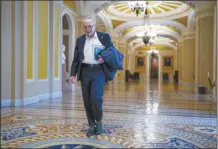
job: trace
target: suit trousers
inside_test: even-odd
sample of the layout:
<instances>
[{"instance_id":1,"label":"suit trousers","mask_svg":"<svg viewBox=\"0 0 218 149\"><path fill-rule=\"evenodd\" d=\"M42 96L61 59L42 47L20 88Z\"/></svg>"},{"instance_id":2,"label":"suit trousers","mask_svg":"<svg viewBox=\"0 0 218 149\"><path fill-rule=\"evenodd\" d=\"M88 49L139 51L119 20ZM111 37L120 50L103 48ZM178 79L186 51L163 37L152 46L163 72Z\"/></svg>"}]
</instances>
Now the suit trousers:
<instances>
[{"instance_id":1,"label":"suit trousers","mask_svg":"<svg viewBox=\"0 0 218 149\"><path fill-rule=\"evenodd\" d=\"M101 121L102 119L103 112L102 108L103 102L103 98L105 79L105 75L102 68L100 64L96 65L93 66L95 67L89 67L91 66L82 64L81 71L81 86L83 99L89 126L93 127L96 123L95 121Z\"/></svg>"}]
</instances>

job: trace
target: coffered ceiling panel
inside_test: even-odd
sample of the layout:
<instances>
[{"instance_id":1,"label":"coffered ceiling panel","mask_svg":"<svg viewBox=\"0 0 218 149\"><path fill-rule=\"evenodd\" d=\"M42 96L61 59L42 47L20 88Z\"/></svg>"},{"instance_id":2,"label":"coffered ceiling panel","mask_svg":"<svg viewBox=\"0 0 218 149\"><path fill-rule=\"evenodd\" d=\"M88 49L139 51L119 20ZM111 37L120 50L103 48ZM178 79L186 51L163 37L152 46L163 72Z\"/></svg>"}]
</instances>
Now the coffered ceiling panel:
<instances>
[{"instance_id":1,"label":"coffered ceiling panel","mask_svg":"<svg viewBox=\"0 0 218 149\"><path fill-rule=\"evenodd\" d=\"M148 9L148 14L149 14L151 18L155 18L168 17L176 18L176 16L188 11L191 9L188 5L182 2L176 1L147 1L148 2L149 2L147 7ZM122 17L119 19L139 19L143 18L144 11L139 11L139 16L137 17L135 17L135 12L132 11L130 7L131 4L135 2L135 3L138 1L122 1L115 4L110 5L109 7L105 8L105 12L109 15L116 18L117 17ZM144 2L145 5L146 1L144 1L140 1L140 4Z\"/></svg>"}]
</instances>

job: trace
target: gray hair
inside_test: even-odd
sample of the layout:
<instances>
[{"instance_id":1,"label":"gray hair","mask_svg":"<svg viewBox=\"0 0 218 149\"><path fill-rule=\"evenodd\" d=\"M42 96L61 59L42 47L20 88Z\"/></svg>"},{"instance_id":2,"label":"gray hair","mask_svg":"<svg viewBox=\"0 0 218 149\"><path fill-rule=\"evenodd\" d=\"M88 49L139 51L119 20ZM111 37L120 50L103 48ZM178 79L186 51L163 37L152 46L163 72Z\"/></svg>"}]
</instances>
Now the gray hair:
<instances>
[{"instance_id":1,"label":"gray hair","mask_svg":"<svg viewBox=\"0 0 218 149\"><path fill-rule=\"evenodd\" d=\"M85 21L83 20L91 19L92 20L94 24L96 24L96 20L95 16L91 15L85 15L87 16L83 16L82 20Z\"/></svg>"}]
</instances>

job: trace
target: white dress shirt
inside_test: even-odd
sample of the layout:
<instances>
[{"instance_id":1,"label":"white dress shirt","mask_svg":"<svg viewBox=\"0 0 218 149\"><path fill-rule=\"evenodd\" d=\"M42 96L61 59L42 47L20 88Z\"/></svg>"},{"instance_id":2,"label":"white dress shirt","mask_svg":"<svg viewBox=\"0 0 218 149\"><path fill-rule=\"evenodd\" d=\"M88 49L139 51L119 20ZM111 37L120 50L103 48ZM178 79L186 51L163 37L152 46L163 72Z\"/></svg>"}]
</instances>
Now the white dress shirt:
<instances>
[{"instance_id":1,"label":"white dress shirt","mask_svg":"<svg viewBox=\"0 0 218 149\"><path fill-rule=\"evenodd\" d=\"M94 50L93 46L96 45L98 45L103 46L101 42L99 40L96 31L94 35L92 38L90 38L86 36L86 39L84 47L84 59L82 63L93 64L100 64L100 62L96 61L94 58Z\"/></svg>"}]
</instances>

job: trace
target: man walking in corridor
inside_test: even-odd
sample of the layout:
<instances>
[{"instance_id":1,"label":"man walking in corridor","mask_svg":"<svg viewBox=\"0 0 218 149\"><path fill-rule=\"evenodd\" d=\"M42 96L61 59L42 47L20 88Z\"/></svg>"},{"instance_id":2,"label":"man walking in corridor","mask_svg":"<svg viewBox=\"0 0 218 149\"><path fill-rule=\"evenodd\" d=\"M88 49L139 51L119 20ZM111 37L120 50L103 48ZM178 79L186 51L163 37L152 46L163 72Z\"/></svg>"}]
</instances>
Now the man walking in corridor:
<instances>
[{"instance_id":1,"label":"man walking in corridor","mask_svg":"<svg viewBox=\"0 0 218 149\"><path fill-rule=\"evenodd\" d=\"M70 78L73 84L76 82L76 74L77 76L77 81L81 81L81 86L83 99L89 126L89 131L88 129L87 136L89 137L95 134L98 135L102 133L102 112L103 112L102 108L103 98L102 100L104 90L105 78L105 74L102 68L104 61L101 56L97 56L100 58L96 60L94 53L95 52L93 47L97 46L104 47L108 47L113 46L110 35L108 33L98 32L96 30L96 21L94 17L90 16L83 17L83 23L85 34L77 38L75 48L73 61L71 67L71 73Z\"/></svg>"}]
</instances>

